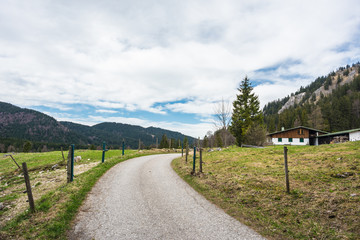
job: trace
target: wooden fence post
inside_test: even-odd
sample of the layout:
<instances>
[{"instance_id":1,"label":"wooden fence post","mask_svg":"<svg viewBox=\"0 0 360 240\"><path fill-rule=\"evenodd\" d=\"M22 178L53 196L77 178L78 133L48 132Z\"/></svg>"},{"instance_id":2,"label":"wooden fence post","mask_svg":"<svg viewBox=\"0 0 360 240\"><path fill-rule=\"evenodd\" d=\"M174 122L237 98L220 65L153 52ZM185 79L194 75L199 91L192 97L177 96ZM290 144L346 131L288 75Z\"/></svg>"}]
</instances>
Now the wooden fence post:
<instances>
[{"instance_id":1,"label":"wooden fence post","mask_svg":"<svg viewBox=\"0 0 360 240\"><path fill-rule=\"evenodd\" d=\"M74 150L73 145L69 147L69 150L67 162L67 182L69 183L73 181L74 167Z\"/></svg>"},{"instance_id":2,"label":"wooden fence post","mask_svg":"<svg viewBox=\"0 0 360 240\"><path fill-rule=\"evenodd\" d=\"M10 156L15 163L19 169L21 169L17 162L16 161L11 154L7 155Z\"/></svg>"},{"instance_id":3,"label":"wooden fence post","mask_svg":"<svg viewBox=\"0 0 360 240\"><path fill-rule=\"evenodd\" d=\"M26 190L28 197L28 201L30 206L31 212L35 212L35 206L32 193L30 181L28 173L27 165L26 162L23 162L22 164L24 176L26 186Z\"/></svg>"},{"instance_id":4,"label":"wooden fence post","mask_svg":"<svg viewBox=\"0 0 360 240\"><path fill-rule=\"evenodd\" d=\"M200 148L200 165L199 163L200 167L199 172L202 173L202 163L203 165L202 158L202 148Z\"/></svg>"},{"instance_id":5,"label":"wooden fence post","mask_svg":"<svg viewBox=\"0 0 360 240\"><path fill-rule=\"evenodd\" d=\"M288 150L286 146L284 146L284 158L285 170L286 186L286 192L289 193L290 193L290 186L289 182L288 167L287 154Z\"/></svg>"},{"instance_id":6,"label":"wooden fence post","mask_svg":"<svg viewBox=\"0 0 360 240\"><path fill-rule=\"evenodd\" d=\"M193 161L193 169L191 173L191 174L195 174L195 170L196 160L196 146L194 146L194 150Z\"/></svg>"},{"instance_id":7,"label":"wooden fence post","mask_svg":"<svg viewBox=\"0 0 360 240\"><path fill-rule=\"evenodd\" d=\"M184 148L182 143L182 155L181 155L183 158L183 152Z\"/></svg>"},{"instance_id":8,"label":"wooden fence post","mask_svg":"<svg viewBox=\"0 0 360 240\"><path fill-rule=\"evenodd\" d=\"M63 147L61 147L61 151L64 164L66 160L65 159L63 151Z\"/></svg>"}]
</instances>

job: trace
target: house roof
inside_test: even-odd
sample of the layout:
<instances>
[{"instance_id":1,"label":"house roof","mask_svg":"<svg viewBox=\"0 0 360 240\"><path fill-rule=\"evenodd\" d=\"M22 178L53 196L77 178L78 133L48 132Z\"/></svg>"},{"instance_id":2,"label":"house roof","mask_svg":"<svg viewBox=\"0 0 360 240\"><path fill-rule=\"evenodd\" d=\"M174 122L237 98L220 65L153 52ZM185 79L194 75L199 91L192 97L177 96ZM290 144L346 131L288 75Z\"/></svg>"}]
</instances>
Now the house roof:
<instances>
[{"instance_id":1,"label":"house roof","mask_svg":"<svg viewBox=\"0 0 360 240\"><path fill-rule=\"evenodd\" d=\"M312 131L319 132L327 134L329 133L321 130L320 130L307 127L301 126L297 126L299 127L289 128L291 129L286 129L282 131L272 132L274 133L269 133L268 136L270 136L276 134L285 132L297 129L304 128L302 129L307 129Z\"/></svg>"},{"instance_id":2,"label":"house roof","mask_svg":"<svg viewBox=\"0 0 360 240\"><path fill-rule=\"evenodd\" d=\"M320 137L325 137L338 135L347 134L353 132L360 131L360 128L356 128L358 129L354 129L342 131L332 133L328 133L323 135L317 136Z\"/></svg>"}]
</instances>

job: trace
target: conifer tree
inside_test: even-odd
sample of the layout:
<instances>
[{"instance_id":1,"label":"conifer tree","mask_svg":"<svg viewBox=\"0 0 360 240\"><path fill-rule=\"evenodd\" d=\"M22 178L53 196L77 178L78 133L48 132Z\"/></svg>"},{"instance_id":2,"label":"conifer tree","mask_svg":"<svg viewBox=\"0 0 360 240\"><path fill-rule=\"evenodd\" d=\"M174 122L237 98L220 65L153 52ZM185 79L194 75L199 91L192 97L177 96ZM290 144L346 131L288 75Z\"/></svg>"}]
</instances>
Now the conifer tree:
<instances>
[{"instance_id":1,"label":"conifer tree","mask_svg":"<svg viewBox=\"0 0 360 240\"><path fill-rule=\"evenodd\" d=\"M189 138L185 137L183 143L184 150L188 145L188 139Z\"/></svg>"},{"instance_id":2,"label":"conifer tree","mask_svg":"<svg viewBox=\"0 0 360 240\"><path fill-rule=\"evenodd\" d=\"M160 144L159 148L169 148L169 144L166 134L163 134Z\"/></svg>"},{"instance_id":3,"label":"conifer tree","mask_svg":"<svg viewBox=\"0 0 360 240\"><path fill-rule=\"evenodd\" d=\"M32 147L32 143L30 141L26 141L24 144L23 148L23 152L27 153L28 151L29 153Z\"/></svg>"},{"instance_id":4,"label":"conifer tree","mask_svg":"<svg viewBox=\"0 0 360 240\"><path fill-rule=\"evenodd\" d=\"M176 147L177 149L177 143L176 139L172 138L171 139L171 146L170 147L175 149Z\"/></svg>"},{"instance_id":5,"label":"conifer tree","mask_svg":"<svg viewBox=\"0 0 360 240\"><path fill-rule=\"evenodd\" d=\"M218 147L222 148L223 146L223 142L221 137L221 133L219 130L215 132L215 139L217 147Z\"/></svg>"},{"instance_id":6,"label":"conifer tree","mask_svg":"<svg viewBox=\"0 0 360 240\"><path fill-rule=\"evenodd\" d=\"M263 125L263 116L260 110L260 104L257 96L252 92L253 88L251 85L250 81L247 76L242 81L238 89L240 93L237 95L237 99L233 103L233 112L231 122L230 130L236 139L237 146L241 146L244 142L246 134L252 123L253 124L258 124Z\"/></svg>"},{"instance_id":7,"label":"conifer tree","mask_svg":"<svg viewBox=\"0 0 360 240\"><path fill-rule=\"evenodd\" d=\"M203 143L202 146L203 148L207 148L208 146L209 140L207 136L205 135L203 139Z\"/></svg>"}]
</instances>

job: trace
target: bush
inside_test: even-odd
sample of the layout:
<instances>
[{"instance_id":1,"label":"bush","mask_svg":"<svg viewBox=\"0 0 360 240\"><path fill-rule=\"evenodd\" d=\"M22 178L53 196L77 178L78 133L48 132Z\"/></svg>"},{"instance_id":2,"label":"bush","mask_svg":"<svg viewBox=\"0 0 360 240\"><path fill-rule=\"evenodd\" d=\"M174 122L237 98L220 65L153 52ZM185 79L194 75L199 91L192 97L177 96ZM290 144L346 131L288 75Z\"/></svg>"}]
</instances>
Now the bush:
<instances>
[{"instance_id":1,"label":"bush","mask_svg":"<svg viewBox=\"0 0 360 240\"><path fill-rule=\"evenodd\" d=\"M246 133L245 138L245 143L250 145L261 146L265 143L266 139L266 129L264 125L262 124L255 124L253 123L250 127Z\"/></svg>"}]
</instances>

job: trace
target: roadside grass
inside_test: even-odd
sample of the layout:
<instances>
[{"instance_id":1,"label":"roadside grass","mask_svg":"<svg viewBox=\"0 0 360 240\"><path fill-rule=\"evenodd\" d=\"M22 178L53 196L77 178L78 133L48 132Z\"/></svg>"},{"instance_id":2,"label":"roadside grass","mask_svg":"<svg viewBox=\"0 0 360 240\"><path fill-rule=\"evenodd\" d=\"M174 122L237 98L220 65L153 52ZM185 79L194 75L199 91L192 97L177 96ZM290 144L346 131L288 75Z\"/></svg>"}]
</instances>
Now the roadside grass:
<instances>
[{"instance_id":1,"label":"roadside grass","mask_svg":"<svg viewBox=\"0 0 360 240\"><path fill-rule=\"evenodd\" d=\"M54 178L52 172L52 167L56 164L58 165L57 169L64 169L65 171L68 152L64 150L65 163L63 160L61 151L53 151L55 152L35 153L17 153L12 155L20 166L23 162L27 163L29 174L30 172L30 181L35 181L32 185L36 187L42 184L42 182L36 182L40 176L47 179ZM0 202L10 207L14 207L14 201L25 194L21 194L25 189L23 174L21 169L19 169L10 157L5 154L0 159ZM75 168L82 166L88 166L89 163L100 163L102 156L102 151L94 150L75 150L75 156L81 156L82 160L74 163ZM106 153L106 159L121 155L121 150L112 150L107 152ZM8 208L7 208L0 212L1 217ZM134 152L132 150L126 150L126 154ZM75 170L75 175L78 174ZM1 224L4 221L0 221Z\"/></svg>"},{"instance_id":2,"label":"roadside grass","mask_svg":"<svg viewBox=\"0 0 360 240\"><path fill-rule=\"evenodd\" d=\"M184 158L175 159L172 164L175 171L195 189L224 210L229 214L269 239L360 239L360 142L350 142L343 144L339 144L315 146L288 146L288 159L291 194L286 194L283 150L283 146L273 146L260 149L231 147L221 151L209 152L203 151L203 174L191 175L192 165L192 159L186 164ZM198 158L196 168L198 173Z\"/></svg>"},{"instance_id":3,"label":"roadside grass","mask_svg":"<svg viewBox=\"0 0 360 240\"><path fill-rule=\"evenodd\" d=\"M66 233L69 228L72 221L87 194L100 177L109 169L115 165L128 159L151 154L163 153L155 150L145 150L140 152L133 150L126 150L124 158L119 150L106 151L106 158L104 163L95 165L83 173L74 176L74 181L68 185L65 180L55 188L43 193L41 197L35 201L36 213L30 213L28 209L4 224L0 231L0 239L67 239ZM62 160L61 152L44 153L49 158L53 157L52 161L43 156L30 156L18 154L16 159L29 162L32 169L37 169L30 173L30 182L32 178L31 174L37 174L37 170L42 169L43 165L54 164L59 160L57 156L60 154L60 160ZM81 155L84 166L86 161L101 161L101 151L84 150L80 155L79 151L75 151L75 156ZM1 201L10 201L16 197L10 194L2 197ZM24 181L22 177L17 184L24 185ZM14 164L12 171L17 167ZM36 159L44 159L37 162ZM11 171L7 171L8 175Z\"/></svg>"},{"instance_id":4,"label":"roadside grass","mask_svg":"<svg viewBox=\"0 0 360 240\"><path fill-rule=\"evenodd\" d=\"M61 151L57 151L40 153L16 153L12 155L21 167L22 162L26 162L28 167L28 171L41 170L46 170L51 168L54 164L59 163L66 164L68 152L68 149L63 151L65 159L65 163L63 160ZM102 154L102 150L75 150L75 156L81 156L82 160L78 163L74 164L82 164L85 162L101 161ZM15 171L18 169L10 156L6 157L4 156L8 154L4 154L3 157L0 157L0 175L6 175ZM121 150L111 150L106 152L106 158L116 156L121 154Z\"/></svg>"}]
</instances>

